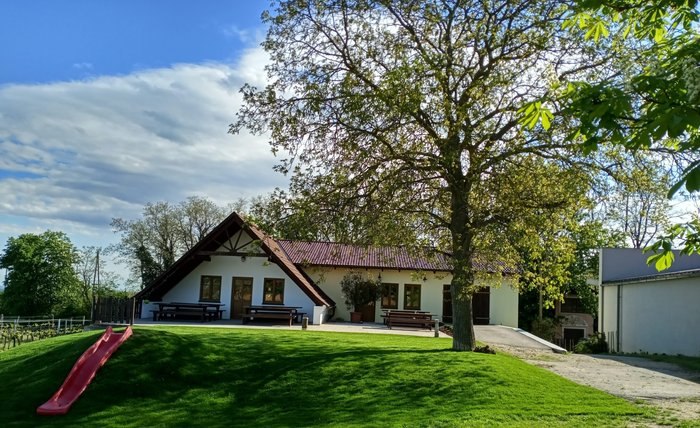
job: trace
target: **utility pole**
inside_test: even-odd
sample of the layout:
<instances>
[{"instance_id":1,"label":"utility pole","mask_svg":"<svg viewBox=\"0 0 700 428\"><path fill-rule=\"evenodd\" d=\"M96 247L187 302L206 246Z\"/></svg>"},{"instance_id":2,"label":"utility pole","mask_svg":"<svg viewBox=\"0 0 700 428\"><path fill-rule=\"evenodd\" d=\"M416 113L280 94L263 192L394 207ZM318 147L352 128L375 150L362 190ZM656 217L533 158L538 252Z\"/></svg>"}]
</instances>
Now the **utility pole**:
<instances>
[{"instance_id":1,"label":"utility pole","mask_svg":"<svg viewBox=\"0 0 700 428\"><path fill-rule=\"evenodd\" d=\"M95 262L95 266L93 274L92 289L92 294L93 300L92 298L91 313L91 321L94 321L94 312L96 300L96 286L100 284L100 248L97 248Z\"/></svg>"}]
</instances>

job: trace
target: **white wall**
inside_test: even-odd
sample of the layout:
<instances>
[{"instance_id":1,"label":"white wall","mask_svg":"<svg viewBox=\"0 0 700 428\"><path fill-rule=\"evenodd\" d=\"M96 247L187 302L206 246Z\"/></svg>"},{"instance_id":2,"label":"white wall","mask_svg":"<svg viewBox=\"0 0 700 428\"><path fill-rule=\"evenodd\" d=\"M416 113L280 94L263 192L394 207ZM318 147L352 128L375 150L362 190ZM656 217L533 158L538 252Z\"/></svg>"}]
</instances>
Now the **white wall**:
<instances>
[{"instance_id":1,"label":"white wall","mask_svg":"<svg viewBox=\"0 0 700 428\"><path fill-rule=\"evenodd\" d=\"M518 291L511 287L508 281L504 281L500 287L490 287L490 324L495 324L516 327L518 326L519 296Z\"/></svg>"},{"instance_id":2,"label":"white wall","mask_svg":"<svg viewBox=\"0 0 700 428\"><path fill-rule=\"evenodd\" d=\"M366 274L368 278L377 279L380 274L382 283L399 283L398 298L398 309L404 309L404 284L421 284L421 309L436 314L438 319L442 319L443 305L443 285L451 282L452 274L443 272L426 272L368 269L355 270ZM311 267L305 269L306 273L337 303L334 318L340 318L346 321L350 319L349 311L344 304L344 299L340 287L340 283L344 275L352 270L343 268ZM495 324L500 324L517 327L518 315L518 292L505 283L502 286L491 288L490 307L490 323ZM381 305L378 301L375 316L376 322L381 322Z\"/></svg>"},{"instance_id":3,"label":"white wall","mask_svg":"<svg viewBox=\"0 0 700 428\"><path fill-rule=\"evenodd\" d=\"M306 313L312 323L315 318L321 319L320 315L313 315L320 311L314 308L314 303L284 272L278 265L273 262L268 261L267 257L246 257L244 262L240 256L212 256L210 262L204 261L164 295L162 301L167 302L199 302L201 275L213 275L222 277L221 292L221 303L225 304L223 318L230 319L231 313L232 277L253 277L253 288L252 305L263 305L263 288L264 278L281 278L285 279L284 298L284 305L303 307L298 311ZM142 312L142 318L148 318L152 316L150 311L155 305L144 305ZM247 248L253 252L261 252L259 250ZM217 251L228 251L222 247ZM247 242L243 238L240 242Z\"/></svg>"},{"instance_id":4,"label":"white wall","mask_svg":"<svg viewBox=\"0 0 700 428\"><path fill-rule=\"evenodd\" d=\"M697 328L700 324L700 311L697 306L700 301L700 278L696 277L644 282L628 283L621 284L620 331L617 331L617 285L603 286L604 299L601 304L603 320L601 328L602 332L614 332L619 335L621 343L620 352L631 353L636 352L663 353L671 355L681 354L691 356L700 356L700 336L697 332Z\"/></svg>"}]
</instances>

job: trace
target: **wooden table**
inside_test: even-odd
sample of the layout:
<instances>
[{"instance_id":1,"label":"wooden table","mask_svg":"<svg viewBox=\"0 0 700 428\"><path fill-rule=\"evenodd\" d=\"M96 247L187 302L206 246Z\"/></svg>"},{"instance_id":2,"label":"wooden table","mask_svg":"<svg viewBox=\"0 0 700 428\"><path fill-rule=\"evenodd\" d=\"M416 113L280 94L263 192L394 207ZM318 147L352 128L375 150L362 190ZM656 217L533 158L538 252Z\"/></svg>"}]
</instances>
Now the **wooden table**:
<instances>
[{"instance_id":1,"label":"wooden table","mask_svg":"<svg viewBox=\"0 0 700 428\"><path fill-rule=\"evenodd\" d=\"M170 319L175 319L179 316L199 317L202 322L207 321L217 320L221 319L223 311L221 307L225 306L225 304L214 302L201 302L197 303L175 302L157 302L159 310L153 310L153 321L160 321Z\"/></svg>"}]
</instances>

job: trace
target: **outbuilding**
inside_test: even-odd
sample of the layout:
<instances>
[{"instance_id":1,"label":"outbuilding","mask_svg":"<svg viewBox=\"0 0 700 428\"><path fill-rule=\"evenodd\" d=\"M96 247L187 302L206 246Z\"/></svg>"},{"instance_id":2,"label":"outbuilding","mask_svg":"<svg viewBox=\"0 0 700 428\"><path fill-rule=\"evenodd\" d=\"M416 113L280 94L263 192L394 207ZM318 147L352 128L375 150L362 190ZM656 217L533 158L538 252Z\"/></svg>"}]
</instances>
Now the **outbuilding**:
<instances>
[{"instance_id":1,"label":"outbuilding","mask_svg":"<svg viewBox=\"0 0 700 428\"><path fill-rule=\"evenodd\" d=\"M675 251L675 261L669 270L658 272L653 265L648 267L646 261L650 254L638 249L606 249L600 251L600 274L599 317L600 331L606 335L611 351L627 353L653 353L675 355L700 356L700 335L698 329L700 321L700 255L681 256Z\"/></svg>"}]
</instances>

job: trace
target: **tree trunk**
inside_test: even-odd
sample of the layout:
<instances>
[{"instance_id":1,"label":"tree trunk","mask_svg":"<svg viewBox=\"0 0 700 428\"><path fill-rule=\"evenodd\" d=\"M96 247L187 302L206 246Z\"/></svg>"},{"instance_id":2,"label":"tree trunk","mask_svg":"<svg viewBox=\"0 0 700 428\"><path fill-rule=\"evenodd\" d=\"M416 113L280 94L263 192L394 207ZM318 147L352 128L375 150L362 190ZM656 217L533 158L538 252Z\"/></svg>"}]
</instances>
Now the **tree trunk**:
<instances>
[{"instance_id":1,"label":"tree trunk","mask_svg":"<svg viewBox=\"0 0 700 428\"><path fill-rule=\"evenodd\" d=\"M473 239L468 220L468 205L467 200L469 192L469 188L463 181L461 186L452 189L452 211L451 228L453 256L453 276L451 284L453 319L453 351L472 351L476 345L473 324L473 315L472 300L474 289L474 275L472 263L473 249Z\"/></svg>"},{"instance_id":2,"label":"tree trunk","mask_svg":"<svg viewBox=\"0 0 700 428\"><path fill-rule=\"evenodd\" d=\"M453 350L458 351L472 351L476 345L473 325L472 306L472 294L462 287L456 284L456 276L453 276L453 280L451 286L453 318Z\"/></svg>"}]
</instances>

